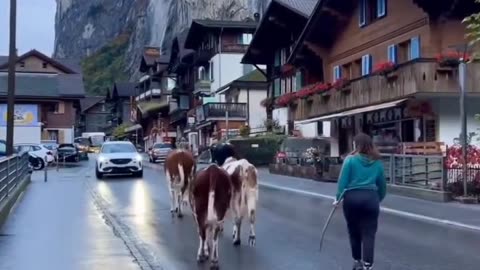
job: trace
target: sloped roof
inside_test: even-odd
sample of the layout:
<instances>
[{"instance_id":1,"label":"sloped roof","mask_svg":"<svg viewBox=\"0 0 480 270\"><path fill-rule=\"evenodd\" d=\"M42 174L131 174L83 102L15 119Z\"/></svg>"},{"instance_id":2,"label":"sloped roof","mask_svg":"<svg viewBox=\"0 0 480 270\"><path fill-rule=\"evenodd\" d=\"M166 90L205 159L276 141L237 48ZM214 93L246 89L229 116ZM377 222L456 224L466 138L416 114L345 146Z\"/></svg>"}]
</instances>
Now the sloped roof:
<instances>
[{"instance_id":1,"label":"sloped roof","mask_svg":"<svg viewBox=\"0 0 480 270\"><path fill-rule=\"evenodd\" d=\"M259 71L261 70L256 69L223 86L217 90L216 91L217 94L222 93L226 91L232 87L243 87L248 85L248 87L258 87L258 89L262 89L263 88L266 90L268 86L267 82L267 78L265 76L262 72L266 72L265 70Z\"/></svg>"},{"instance_id":2,"label":"sloped roof","mask_svg":"<svg viewBox=\"0 0 480 270\"><path fill-rule=\"evenodd\" d=\"M79 59L67 58L54 58L56 61L71 69L77 73L82 73L81 61Z\"/></svg>"},{"instance_id":3,"label":"sloped roof","mask_svg":"<svg viewBox=\"0 0 480 270\"><path fill-rule=\"evenodd\" d=\"M17 63L32 56L39 58L55 67L60 70L64 72L69 74L73 74L78 73L72 69L73 68L68 67L56 60L50 57L49 57L42 53L36 50L32 50L20 56L16 59ZM0 63L0 69L4 69L8 67L8 63Z\"/></svg>"},{"instance_id":4,"label":"sloped roof","mask_svg":"<svg viewBox=\"0 0 480 270\"><path fill-rule=\"evenodd\" d=\"M18 97L24 96L41 98L48 97L83 97L85 94L83 80L81 74L51 74L47 75L43 74L21 73L16 73L16 90L15 95ZM5 72L0 72L0 96L5 96L8 88L8 74Z\"/></svg>"},{"instance_id":5,"label":"sloped roof","mask_svg":"<svg viewBox=\"0 0 480 270\"><path fill-rule=\"evenodd\" d=\"M128 82L119 82L114 84L114 90L116 87L117 95L120 97L128 97L135 96L136 94L136 88L135 90L136 83Z\"/></svg>"},{"instance_id":6,"label":"sloped roof","mask_svg":"<svg viewBox=\"0 0 480 270\"><path fill-rule=\"evenodd\" d=\"M150 47L146 46L144 50L143 57L145 62L148 66L152 66L156 63L160 56L160 48L156 47Z\"/></svg>"},{"instance_id":7,"label":"sloped roof","mask_svg":"<svg viewBox=\"0 0 480 270\"><path fill-rule=\"evenodd\" d=\"M234 81L241 82L266 82L267 80L263 73L260 70L256 69L252 71L239 78ZM261 70L264 72L266 72L266 70Z\"/></svg>"},{"instance_id":8,"label":"sloped roof","mask_svg":"<svg viewBox=\"0 0 480 270\"><path fill-rule=\"evenodd\" d=\"M2 65L6 63L8 63L9 57L10 56L6 56L0 55L0 65Z\"/></svg>"},{"instance_id":9,"label":"sloped roof","mask_svg":"<svg viewBox=\"0 0 480 270\"><path fill-rule=\"evenodd\" d=\"M105 97L99 96L88 96L80 100L80 105L81 111L82 113L86 111L94 106L100 102L105 100Z\"/></svg>"},{"instance_id":10,"label":"sloped roof","mask_svg":"<svg viewBox=\"0 0 480 270\"><path fill-rule=\"evenodd\" d=\"M290 9L295 11L308 18L312 13L318 1L319 0L272 0Z\"/></svg>"}]
</instances>

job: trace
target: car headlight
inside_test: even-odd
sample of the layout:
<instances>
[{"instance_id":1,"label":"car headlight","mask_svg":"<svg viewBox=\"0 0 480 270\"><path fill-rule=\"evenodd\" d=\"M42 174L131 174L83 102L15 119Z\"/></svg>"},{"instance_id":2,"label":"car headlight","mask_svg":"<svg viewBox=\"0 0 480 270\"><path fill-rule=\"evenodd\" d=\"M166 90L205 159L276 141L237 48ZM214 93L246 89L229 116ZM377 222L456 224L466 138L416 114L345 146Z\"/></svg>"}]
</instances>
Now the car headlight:
<instances>
[{"instance_id":1,"label":"car headlight","mask_svg":"<svg viewBox=\"0 0 480 270\"><path fill-rule=\"evenodd\" d=\"M134 160L138 162L142 161L143 159L141 155L137 155Z\"/></svg>"},{"instance_id":2,"label":"car headlight","mask_svg":"<svg viewBox=\"0 0 480 270\"><path fill-rule=\"evenodd\" d=\"M98 159L99 162L104 162L108 161L106 157L102 156L99 156Z\"/></svg>"}]
</instances>

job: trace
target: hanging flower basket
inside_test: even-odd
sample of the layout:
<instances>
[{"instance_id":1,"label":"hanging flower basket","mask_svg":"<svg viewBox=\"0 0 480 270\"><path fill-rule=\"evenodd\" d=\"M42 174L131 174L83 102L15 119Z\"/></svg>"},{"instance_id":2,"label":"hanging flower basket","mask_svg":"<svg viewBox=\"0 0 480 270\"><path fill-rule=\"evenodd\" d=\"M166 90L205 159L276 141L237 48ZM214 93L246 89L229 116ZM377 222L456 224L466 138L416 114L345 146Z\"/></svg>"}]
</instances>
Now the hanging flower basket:
<instances>
[{"instance_id":1,"label":"hanging flower basket","mask_svg":"<svg viewBox=\"0 0 480 270\"><path fill-rule=\"evenodd\" d=\"M452 71L452 70L457 68L460 63L460 59L464 58L464 61L469 61L471 57L467 54L454 51L450 51L448 52L439 54L436 56L436 60L438 64L437 70L440 71Z\"/></svg>"},{"instance_id":2,"label":"hanging flower basket","mask_svg":"<svg viewBox=\"0 0 480 270\"><path fill-rule=\"evenodd\" d=\"M295 94L297 94L294 92L290 92L292 93L287 93L279 97L278 98L276 101L276 105L280 107L286 107L294 104L294 102L297 98Z\"/></svg>"},{"instance_id":3,"label":"hanging flower basket","mask_svg":"<svg viewBox=\"0 0 480 270\"><path fill-rule=\"evenodd\" d=\"M398 76L396 73L397 65L394 63L390 61L385 61L387 62L381 62L376 64L374 68L374 74L377 74L383 76L388 80L396 79Z\"/></svg>"},{"instance_id":4,"label":"hanging flower basket","mask_svg":"<svg viewBox=\"0 0 480 270\"><path fill-rule=\"evenodd\" d=\"M345 78L340 78L336 80L332 85L333 88L340 91L349 91L351 89L350 86L350 80L349 80Z\"/></svg>"}]
</instances>

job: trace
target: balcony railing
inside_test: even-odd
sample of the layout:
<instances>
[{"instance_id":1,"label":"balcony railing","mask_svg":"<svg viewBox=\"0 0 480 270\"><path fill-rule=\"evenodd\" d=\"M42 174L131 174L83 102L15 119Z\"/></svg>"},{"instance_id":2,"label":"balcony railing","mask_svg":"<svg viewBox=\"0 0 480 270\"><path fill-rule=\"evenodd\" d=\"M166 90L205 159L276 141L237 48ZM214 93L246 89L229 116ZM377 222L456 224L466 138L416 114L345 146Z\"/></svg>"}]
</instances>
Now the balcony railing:
<instances>
[{"instance_id":1,"label":"balcony railing","mask_svg":"<svg viewBox=\"0 0 480 270\"><path fill-rule=\"evenodd\" d=\"M246 53L246 52L248 49L249 45L237 44L223 44L222 48L222 52L239 53Z\"/></svg>"},{"instance_id":2,"label":"balcony railing","mask_svg":"<svg viewBox=\"0 0 480 270\"><path fill-rule=\"evenodd\" d=\"M336 91L331 90L322 94L317 94L309 98L298 101L298 105L294 116L298 120L335 113L347 110L401 99L420 94L424 96L447 95L455 96L459 94L458 69L454 68L440 68L435 61L426 59L422 59L400 65L396 70L386 76L384 75L372 75L352 80L349 85L342 90ZM472 63L467 65L467 74L466 89L467 93L480 93L480 63Z\"/></svg>"},{"instance_id":3,"label":"balcony railing","mask_svg":"<svg viewBox=\"0 0 480 270\"><path fill-rule=\"evenodd\" d=\"M195 95L204 94L209 95L211 92L211 82L208 80L199 80L195 83L194 87L194 91L193 94Z\"/></svg>"},{"instance_id":4,"label":"balcony railing","mask_svg":"<svg viewBox=\"0 0 480 270\"><path fill-rule=\"evenodd\" d=\"M235 121L236 120L241 121L247 119L247 103L207 103L196 108L196 119L197 123L204 121L217 120L225 120L228 112L228 116L229 120Z\"/></svg>"}]
</instances>

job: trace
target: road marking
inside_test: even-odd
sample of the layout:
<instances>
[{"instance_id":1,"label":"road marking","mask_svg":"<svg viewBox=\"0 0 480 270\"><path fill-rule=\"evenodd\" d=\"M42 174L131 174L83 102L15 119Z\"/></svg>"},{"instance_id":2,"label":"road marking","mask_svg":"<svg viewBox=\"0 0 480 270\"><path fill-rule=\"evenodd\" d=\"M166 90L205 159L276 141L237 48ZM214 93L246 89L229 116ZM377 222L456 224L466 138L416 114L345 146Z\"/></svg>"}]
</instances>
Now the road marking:
<instances>
[{"instance_id":1,"label":"road marking","mask_svg":"<svg viewBox=\"0 0 480 270\"><path fill-rule=\"evenodd\" d=\"M435 218L427 216L394 209L386 207L381 207L381 211L391 214L395 215L414 219L424 221L445 225L453 226L465 229L480 231L480 226L471 225L444 219ZM328 195L297 189L275 185L271 184L261 183L258 185L262 186L280 190L310 196L324 199L335 200L335 196Z\"/></svg>"}]
</instances>

